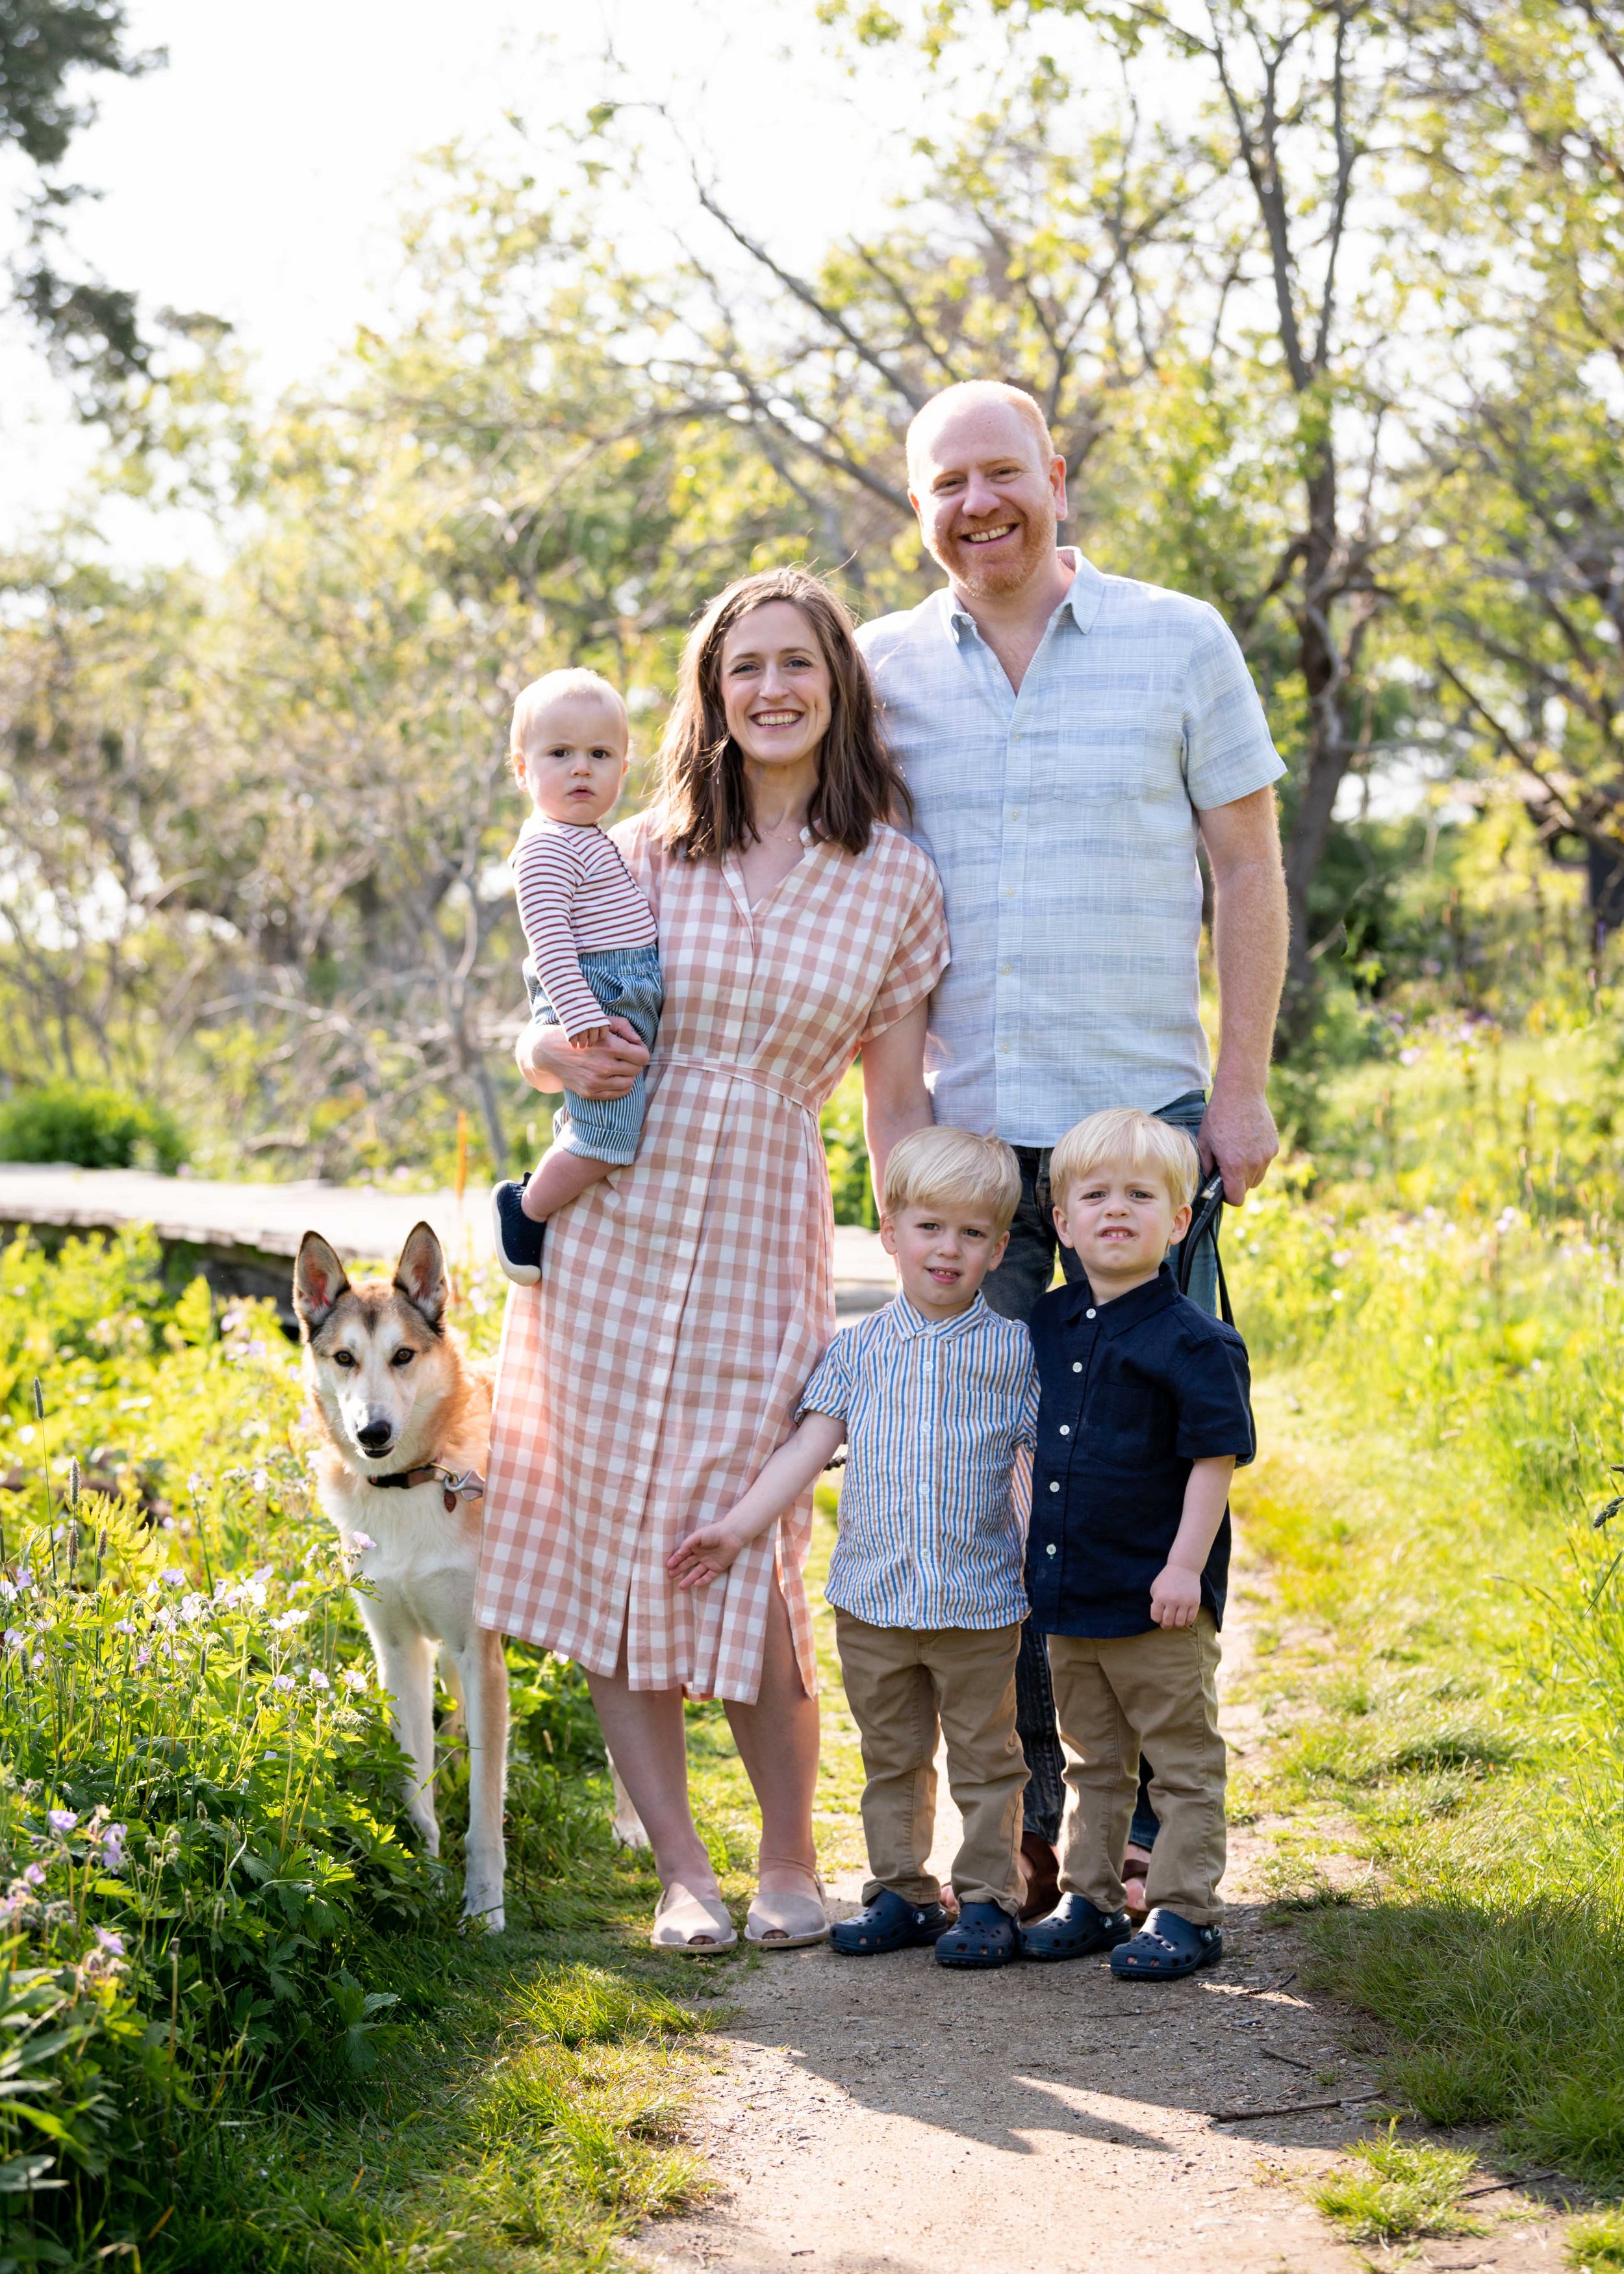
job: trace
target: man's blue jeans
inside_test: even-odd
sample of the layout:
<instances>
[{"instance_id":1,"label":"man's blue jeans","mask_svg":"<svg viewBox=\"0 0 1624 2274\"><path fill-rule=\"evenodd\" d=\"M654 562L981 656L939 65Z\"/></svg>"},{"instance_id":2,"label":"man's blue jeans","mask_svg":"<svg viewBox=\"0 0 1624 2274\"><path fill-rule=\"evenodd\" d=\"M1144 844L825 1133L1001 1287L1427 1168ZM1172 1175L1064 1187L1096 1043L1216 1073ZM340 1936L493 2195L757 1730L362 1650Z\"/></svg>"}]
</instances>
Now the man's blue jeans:
<instances>
[{"instance_id":1,"label":"man's blue jeans","mask_svg":"<svg viewBox=\"0 0 1624 2274\"><path fill-rule=\"evenodd\" d=\"M1038 1299L1052 1283L1056 1253L1066 1279L1075 1282L1085 1275L1072 1250L1060 1244L1054 1226L1048 1186L1049 1148L1015 1148L1022 1173L1022 1193L1004 1261L983 1283L984 1299L1000 1314L1026 1321ZM1057 1732L1046 1648L1028 1621L1023 1630L1017 1670L1017 1726L1028 1766L1023 1827L1052 1843L1057 1841L1064 1803L1064 1756ZM1222 1209L1192 1264L1189 1297L1212 1314L1217 1311L1216 1240ZM1205 1093L1192 1090L1161 1110L1157 1117L1196 1136L1205 1111ZM1149 1848L1158 1828L1147 1798L1149 1770L1141 1761L1140 1788L1129 1839L1134 1845ZM1176 1246L1170 1257L1177 1270L1181 1253Z\"/></svg>"}]
</instances>

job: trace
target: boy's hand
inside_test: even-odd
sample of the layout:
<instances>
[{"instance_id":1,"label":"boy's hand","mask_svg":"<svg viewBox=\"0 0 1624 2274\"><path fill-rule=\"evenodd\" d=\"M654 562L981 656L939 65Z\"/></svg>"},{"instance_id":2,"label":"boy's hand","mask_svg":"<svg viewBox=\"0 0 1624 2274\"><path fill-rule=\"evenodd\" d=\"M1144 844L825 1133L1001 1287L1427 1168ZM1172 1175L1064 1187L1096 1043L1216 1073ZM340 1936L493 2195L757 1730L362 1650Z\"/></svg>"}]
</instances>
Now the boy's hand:
<instances>
[{"instance_id":1,"label":"boy's hand","mask_svg":"<svg viewBox=\"0 0 1624 2274\"><path fill-rule=\"evenodd\" d=\"M606 1026L600 1025L578 1031L568 1037L571 1050L582 1050L597 1048L607 1039L609 1030Z\"/></svg>"},{"instance_id":2,"label":"boy's hand","mask_svg":"<svg viewBox=\"0 0 1624 2274\"><path fill-rule=\"evenodd\" d=\"M747 1542L736 1535L726 1519L700 1528L680 1541L667 1561L667 1569L682 1590L706 1584L729 1569Z\"/></svg>"},{"instance_id":3,"label":"boy's hand","mask_svg":"<svg viewBox=\"0 0 1624 2274\"><path fill-rule=\"evenodd\" d=\"M1201 1607L1201 1573L1169 1562L1153 1579L1150 1590L1152 1615L1158 1624L1168 1629L1193 1626Z\"/></svg>"}]
</instances>

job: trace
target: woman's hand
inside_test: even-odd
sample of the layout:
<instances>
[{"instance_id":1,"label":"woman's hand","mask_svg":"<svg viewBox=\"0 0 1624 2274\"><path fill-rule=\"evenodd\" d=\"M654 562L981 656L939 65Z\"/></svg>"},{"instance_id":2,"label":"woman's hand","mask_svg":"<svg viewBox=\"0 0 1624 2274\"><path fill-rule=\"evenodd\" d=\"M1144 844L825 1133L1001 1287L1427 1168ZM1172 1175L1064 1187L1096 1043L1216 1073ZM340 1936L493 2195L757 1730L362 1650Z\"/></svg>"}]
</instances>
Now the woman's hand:
<instances>
[{"instance_id":1,"label":"woman's hand","mask_svg":"<svg viewBox=\"0 0 1624 2274\"><path fill-rule=\"evenodd\" d=\"M515 1058L521 1074L532 1088L549 1094L568 1089L585 1098L611 1101L628 1096L639 1072L650 1063L650 1054L628 1020L617 1017L608 1020L604 1041L588 1050L575 1049L559 1025L532 1023L522 1032L515 1045Z\"/></svg>"},{"instance_id":2,"label":"woman's hand","mask_svg":"<svg viewBox=\"0 0 1624 2274\"><path fill-rule=\"evenodd\" d=\"M682 1590L706 1585L729 1569L748 1541L734 1526L731 1517L701 1528L683 1540L667 1560L667 1569Z\"/></svg>"}]
</instances>

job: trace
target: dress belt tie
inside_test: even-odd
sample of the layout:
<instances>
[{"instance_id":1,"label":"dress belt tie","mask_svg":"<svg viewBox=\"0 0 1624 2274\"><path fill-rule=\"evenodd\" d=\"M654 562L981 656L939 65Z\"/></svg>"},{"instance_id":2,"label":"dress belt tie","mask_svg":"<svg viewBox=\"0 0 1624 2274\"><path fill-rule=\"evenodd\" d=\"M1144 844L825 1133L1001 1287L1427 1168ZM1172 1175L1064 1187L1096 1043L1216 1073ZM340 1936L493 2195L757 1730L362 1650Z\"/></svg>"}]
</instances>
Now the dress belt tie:
<instances>
[{"instance_id":1,"label":"dress belt tie","mask_svg":"<svg viewBox=\"0 0 1624 2274\"><path fill-rule=\"evenodd\" d=\"M701 1057L674 1053L657 1058L650 1071L656 1074L667 1067L694 1070L727 1079L736 1079L769 1091L816 1117L823 1100L813 1091L767 1071L729 1061L713 1060Z\"/></svg>"}]
</instances>

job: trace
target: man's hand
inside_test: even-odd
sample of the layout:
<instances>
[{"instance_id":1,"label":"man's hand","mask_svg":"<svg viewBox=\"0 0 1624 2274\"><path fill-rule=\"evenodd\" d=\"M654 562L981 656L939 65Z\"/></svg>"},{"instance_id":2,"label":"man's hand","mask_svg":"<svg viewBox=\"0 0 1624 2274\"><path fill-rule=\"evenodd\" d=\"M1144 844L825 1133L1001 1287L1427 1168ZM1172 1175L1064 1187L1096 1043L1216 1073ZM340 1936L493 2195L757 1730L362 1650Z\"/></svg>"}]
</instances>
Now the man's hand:
<instances>
[{"instance_id":1,"label":"man's hand","mask_svg":"<svg viewBox=\"0 0 1624 2274\"><path fill-rule=\"evenodd\" d=\"M698 1529L681 1540L667 1560L667 1569L681 1590L705 1585L729 1569L748 1541L737 1535L727 1518Z\"/></svg>"},{"instance_id":2,"label":"man's hand","mask_svg":"<svg viewBox=\"0 0 1624 2274\"><path fill-rule=\"evenodd\" d=\"M1150 1592L1152 1618L1163 1629L1184 1628L1194 1625L1201 1606L1200 1572L1169 1562L1152 1581Z\"/></svg>"},{"instance_id":3,"label":"man's hand","mask_svg":"<svg viewBox=\"0 0 1624 2274\"><path fill-rule=\"evenodd\" d=\"M1260 1183L1279 1150L1277 1130L1266 1098L1260 1091L1230 1094L1215 1086L1207 1108L1197 1140L1205 1171L1216 1168L1223 1173L1225 1199L1232 1205L1240 1205L1249 1190Z\"/></svg>"},{"instance_id":4,"label":"man's hand","mask_svg":"<svg viewBox=\"0 0 1624 2274\"><path fill-rule=\"evenodd\" d=\"M591 1050L573 1050L560 1026L532 1023L521 1033L514 1052L520 1073L532 1088L544 1092L558 1092L567 1088L585 1098L613 1101L628 1095L639 1071L649 1064L650 1054L628 1020L618 1017L608 1020L605 1039Z\"/></svg>"}]
</instances>

